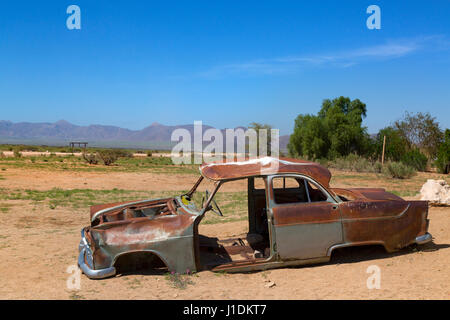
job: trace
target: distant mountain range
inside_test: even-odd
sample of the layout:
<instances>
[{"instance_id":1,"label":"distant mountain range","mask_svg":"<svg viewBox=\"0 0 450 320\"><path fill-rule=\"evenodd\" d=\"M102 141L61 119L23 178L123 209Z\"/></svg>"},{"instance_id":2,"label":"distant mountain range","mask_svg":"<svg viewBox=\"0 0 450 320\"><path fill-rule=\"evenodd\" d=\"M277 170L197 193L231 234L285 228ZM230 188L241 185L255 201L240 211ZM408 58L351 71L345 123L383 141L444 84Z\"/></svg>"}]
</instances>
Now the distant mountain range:
<instances>
[{"instance_id":1,"label":"distant mountain range","mask_svg":"<svg viewBox=\"0 0 450 320\"><path fill-rule=\"evenodd\" d=\"M156 122L141 130L133 130L122 128L116 126L98 125L80 126L72 124L64 120L61 120L54 123L34 123L24 122L14 123L10 121L0 120L0 143L5 144L56 145L66 145L72 141L79 141L88 142L89 146L110 147L160 149L170 149L175 143L171 141L171 135L174 130L180 128L188 129L193 138L193 124L185 125L167 126ZM280 150L286 151L289 139L289 135L280 136ZM209 128L214 128L207 125L203 125L203 132Z\"/></svg>"}]
</instances>

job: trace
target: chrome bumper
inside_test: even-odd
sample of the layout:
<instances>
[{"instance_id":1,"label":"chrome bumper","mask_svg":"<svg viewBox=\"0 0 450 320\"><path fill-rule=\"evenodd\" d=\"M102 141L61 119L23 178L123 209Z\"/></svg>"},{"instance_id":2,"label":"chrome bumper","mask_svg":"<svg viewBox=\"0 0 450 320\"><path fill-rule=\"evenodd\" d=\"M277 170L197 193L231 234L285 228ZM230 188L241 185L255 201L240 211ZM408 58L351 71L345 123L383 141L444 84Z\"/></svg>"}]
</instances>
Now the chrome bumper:
<instances>
[{"instance_id":1,"label":"chrome bumper","mask_svg":"<svg viewBox=\"0 0 450 320\"><path fill-rule=\"evenodd\" d=\"M419 245L427 243L431 241L432 239L432 235L428 232L423 235L416 237L415 242L416 243Z\"/></svg>"},{"instance_id":2,"label":"chrome bumper","mask_svg":"<svg viewBox=\"0 0 450 320\"><path fill-rule=\"evenodd\" d=\"M115 267L110 267L108 268L95 270L93 263L93 258L91 250L87 241L85 237L84 228L81 231L81 240L79 246L79 251L78 264L82 271L88 278L95 279L99 279L109 277L115 275L116 271Z\"/></svg>"}]
</instances>

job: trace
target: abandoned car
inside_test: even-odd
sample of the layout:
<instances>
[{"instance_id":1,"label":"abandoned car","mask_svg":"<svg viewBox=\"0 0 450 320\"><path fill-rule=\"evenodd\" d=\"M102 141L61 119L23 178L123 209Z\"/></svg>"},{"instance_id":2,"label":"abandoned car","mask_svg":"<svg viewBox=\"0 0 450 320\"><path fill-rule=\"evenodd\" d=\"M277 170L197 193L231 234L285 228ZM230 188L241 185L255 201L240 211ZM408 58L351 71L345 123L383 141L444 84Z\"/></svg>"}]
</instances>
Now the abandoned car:
<instances>
[{"instance_id":1,"label":"abandoned car","mask_svg":"<svg viewBox=\"0 0 450 320\"><path fill-rule=\"evenodd\" d=\"M320 164L293 159L265 157L242 161L204 164L200 166L201 176L189 192L172 198L147 200L91 206L91 225L82 229L78 263L83 272L90 278L104 278L116 275L118 263L134 257L151 260L173 272L183 273L203 270L241 272L288 266L327 262L335 249L349 246L370 245L381 245L390 253L412 244L425 244L433 239L428 232L428 205L426 201L407 201L380 188L332 188L329 184L332 173ZM214 197L223 185L238 180L247 181L248 217L248 232L241 237L225 239L200 235L198 227L207 212L211 211L221 216L222 212ZM213 185L213 190L201 192L199 186L207 181ZM203 198L200 204L196 201L202 194Z\"/></svg>"}]
</instances>

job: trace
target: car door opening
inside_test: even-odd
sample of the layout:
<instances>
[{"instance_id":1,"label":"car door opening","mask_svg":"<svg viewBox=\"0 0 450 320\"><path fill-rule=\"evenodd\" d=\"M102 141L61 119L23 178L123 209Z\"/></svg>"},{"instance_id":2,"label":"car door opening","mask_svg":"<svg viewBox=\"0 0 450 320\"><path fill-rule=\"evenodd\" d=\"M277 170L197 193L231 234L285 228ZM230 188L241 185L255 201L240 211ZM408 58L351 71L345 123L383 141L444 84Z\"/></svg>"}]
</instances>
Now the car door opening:
<instances>
[{"instance_id":1,"label":"car door opening","mask_svg":"<svg viewBox=\"0 0 450 320\"><path fill-rule=\"evenodd\" d=\"M214 270L248 263L250 264L265 261L270 257L270 242L269 223L267 217L267 211L266 190L263 178L256 178L252 177L244 180L248 180L247 196L247 206L248 228L246 232L233 234L230 238L219 234L216 236L206 236L198 233L198 251L200 258L202 269ZM224 211L224 218L228 214ZM255 180L257 181L255 188Z\"/></svg>"}]
</instances>

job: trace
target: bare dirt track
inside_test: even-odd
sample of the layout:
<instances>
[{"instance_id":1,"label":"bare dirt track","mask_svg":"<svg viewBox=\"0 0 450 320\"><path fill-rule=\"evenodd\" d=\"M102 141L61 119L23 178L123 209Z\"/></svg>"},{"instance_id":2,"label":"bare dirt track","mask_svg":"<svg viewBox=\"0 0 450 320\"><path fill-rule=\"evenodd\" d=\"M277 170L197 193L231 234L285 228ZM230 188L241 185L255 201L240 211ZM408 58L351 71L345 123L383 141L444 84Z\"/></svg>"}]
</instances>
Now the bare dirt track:
<instances>
[{"instance_id":1,"label":"bare dirt track","mask_svg":"<svg viewBox=\"0 0 450 320\"><path fill-rule=\"evenodd\" d=\"M36 169L28 170L13 168L8 168L6 172L1 174L9 179L0 180L0 188L17 188L41 190L48 190L52 188L73 189L111 189L115 188L132 190L153 191L157 191L162 189L168 191L183 190L190 189L199 176L191 175L181 175L173 174L167 175L148 172L89 172L37 170Z\"/></svg>"},{"instance_id":2,"label":"bare dirt track","mask_svg":"<svg viewBox=\"0 0 450 320\"><path fill-rule=\"evenodd\" d=\"M408 248L393 254L388 254L376 247L351 248L337 252L330 263L312 266L280 269L246 274L230 274L202 272L188 278L193 282L184 289L175 288L165 274L143 273L120 275L111 279L91 280L81 275L81 289L77 291L67 289L66 283L69 275L66 271L70 265L75 265L78 253L77 249L80 237L80 229L88 224L88 212L86 208L76 209L65 207L49 208L47 203L38 203L27 200L4 200L1 205L9 210L0 211L2 219L0 230L0 299L450 299L450 207L432 207L429 212L430 230L434 237L434 242L418 248ZM65 189L74 188L106 189L121 188L132 190L178 190L187 189L197 180L195 175L170 175L146 173L123 172L112 173L45 171L12 168L1 173L0 188L15 189L25 188L47 190L56 187ZM247 226L245 221L205 225L200 228L201 234L229 236L245 232ZM370 265L377 265L381 271L381 289L368 290L366 283L369 274L365 272ZM355 174L333 173L349 177L336 181L333 185L346 186L362 182ZM383 186L383 180L373 180L373 186ZM233 186L234 190L246 187L242 184ZM149 181L142 184L142 178ZM273 287L267 287L273 281Z\"/></svg>"},{"instance_id":3,"label":"bare dirt track","mask_svg":"<svg viewBox=\"0 0 450 320\"><path fill-rule=\"evenodd\" d=\"M85 189L108 190L115 188L120 189L146 191L170 191L189 190L199 178L199 175L187 174L166 174L147 172L86 172L64 171L37 170L35 169L27 170L14 168L8 168L6 172L1 172L0 174L7 179L0 180L0 188L19 189L48 190L53 188L72 189ZM236 181L225 184L221 190L229 191L246 190L246 183L243 181Z\"/></svg>"}]
</instances>

